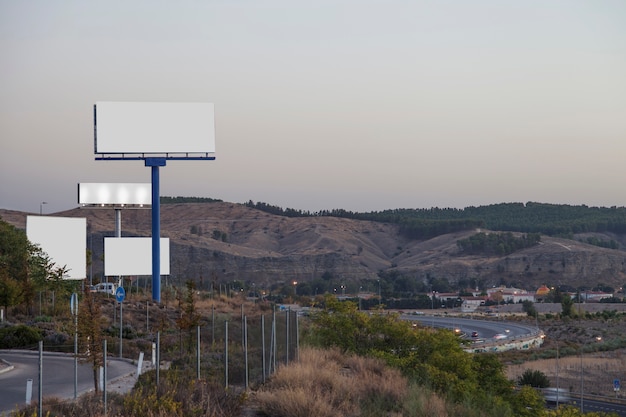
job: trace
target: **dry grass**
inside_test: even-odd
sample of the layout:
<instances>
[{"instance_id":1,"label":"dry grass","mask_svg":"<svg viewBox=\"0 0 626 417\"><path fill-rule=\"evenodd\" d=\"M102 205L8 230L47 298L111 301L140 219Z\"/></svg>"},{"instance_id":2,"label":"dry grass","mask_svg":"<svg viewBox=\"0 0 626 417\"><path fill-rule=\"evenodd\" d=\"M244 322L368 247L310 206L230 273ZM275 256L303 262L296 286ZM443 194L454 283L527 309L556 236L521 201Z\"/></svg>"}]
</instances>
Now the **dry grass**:
<instances>
[{"instance_id":1,"label":"dry grass","mask_svg":"<svg viewBox=\"0 0 626 417\"><path fill-rule=\"evenodd\" d=\"M557 368L558 370L558 386L569 389L573 394L581 394L581 375L583 379L583 388L586 395L592 394L606 396L615 396L613 389L613 379L623 379L623 371L626 367L626 349L617 351L588 354L584 355L582 361L583 368L581 373L581 356L571 356L559 358L557 367L557 359L544 359L528 362L518 365L510 365L507 369L507 378L515 380L524 373L527 369L540 371L547 375L553 387L557 387ZM619 396L623 398L624 394L619 392Z\"/></svg>"},{"instance_id":2,"label":"dry grass","mask_svg":"<svg viewBox=\"0 0 626 417\"><path fill-rule=\"evenodd\" d=\"M408 383L398 370L387 368L376 359L342 355L338 350L307 349L301 349L299 362L280 368L272 379L256 396L262 410L272 416L311 417L325 417L358 416L362 415L362 407L367 408L367 404L374 403L392 409L397 407L407 395Z\"/></svg>"}]
</instances>

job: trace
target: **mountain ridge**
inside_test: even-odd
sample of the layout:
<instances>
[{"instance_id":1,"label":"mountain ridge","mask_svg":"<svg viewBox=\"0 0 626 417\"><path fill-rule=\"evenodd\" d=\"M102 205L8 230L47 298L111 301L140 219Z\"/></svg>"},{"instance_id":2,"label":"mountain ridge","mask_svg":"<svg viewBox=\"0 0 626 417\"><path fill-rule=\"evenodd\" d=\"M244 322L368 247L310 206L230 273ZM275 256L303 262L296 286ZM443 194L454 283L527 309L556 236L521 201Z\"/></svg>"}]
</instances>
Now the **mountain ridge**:
<instances>
[{"instance_id":1,"label":"mountain ridge","mask_svg":"<svg viewBox=\"0 0 626 417\"><path fill-rule=\"evenodd\" d=\"M170 238L171 272L173 278L221 282L236 281L268 286L293 282L311 282L323 276L337 284L344 283L352 288L376 281L383 274L402 277L426 285L435 280L445 279L452 284L475 283L488 287L501 284L533 289L543 284L574 287L591 286L600 283L618 288L626 281L626 251L619 249L607 249L580 242L587 234L576 235L574 240L542 235L540 244L505 256L465 255L455 242L479 232L494 233L498 231L476 229L446 234L423 240L410 239L401 234L397 224L325 216L291 217L278 216L237 203L213 202L165 204L161 206L161 235ZM102 275L103 237L115 235L115 213L113 209L78 208L50 214L54 216L87 218L89 244L94 249L93 273L97 277ZM121 209L122 236L149 236L151 232L151 210L137 209ZM25 229L27 213L0 209L0 218L21 229ZM596 237L624 242L622 235L595 233Z\"/></svg>"}]
</instances>

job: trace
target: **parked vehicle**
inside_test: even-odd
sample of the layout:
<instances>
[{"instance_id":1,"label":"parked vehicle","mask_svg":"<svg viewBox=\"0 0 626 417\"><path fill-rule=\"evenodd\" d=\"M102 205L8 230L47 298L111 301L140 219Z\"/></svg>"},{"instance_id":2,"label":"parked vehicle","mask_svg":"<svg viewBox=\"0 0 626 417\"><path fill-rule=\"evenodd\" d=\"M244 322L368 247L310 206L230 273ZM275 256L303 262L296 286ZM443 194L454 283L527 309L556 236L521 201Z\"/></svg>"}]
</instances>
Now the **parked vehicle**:
<instances>
[{"instance_id":1,"label":"parked vehicle","mask_svg":"<svg viewBox=\"0 0 626 417\"><path fill-rule=\"evenodd\" d=\"M100 283L90 287L90 291L92 292L103 293L107 293L113 295L115 294L117 287L118 286L114 283Z\"/></svg>"}]
</instances>

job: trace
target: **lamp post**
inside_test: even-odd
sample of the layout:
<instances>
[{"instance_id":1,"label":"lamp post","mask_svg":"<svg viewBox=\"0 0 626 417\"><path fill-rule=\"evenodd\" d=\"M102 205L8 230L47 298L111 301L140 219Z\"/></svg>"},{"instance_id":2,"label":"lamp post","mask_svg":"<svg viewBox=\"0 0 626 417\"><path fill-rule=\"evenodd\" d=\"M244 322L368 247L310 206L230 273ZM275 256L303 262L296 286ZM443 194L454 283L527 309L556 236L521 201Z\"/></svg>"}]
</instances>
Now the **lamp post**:
<instances>
[{"instance_id":1,"label":"lamp post","mask_svg":"<svg viewBox=\"0 0 626 417\"><path fill-rule=\"evenodd\" d=\"M293 282L294 290L294 296L297 296L297 281L294 280Z\"/></svg>"},{"instance_id":2,"label":"lamp post","mask_svg":"<svg viewBox=\"0 0 626 417\"><path fill-rule=\"evenodd\" d=\"M557 339L556 342L556 392L556 406L558 410L559 404L560 387L559 384L559 344Z\"/></svg>"},{"instance_id":3,"label":"lamp post","mask_svg":"<svg viewBox=\"0 0 626 417\"><path fill-rule=\"evenodd\" d=\"M43 213L43 205L48 204L47 202L41 202L40 205L40 215L44 214Z\"/></svg>"},{"instance_id":4,"label":"lamp post","mask_svg":"<svg viewBox=\"0 0 626 417\"><path fill-rule=\"evenodd\" d=\"M583 357L583 344L581 344L580 349L580 354L581 376L581 385L580 402L580 406L581 414L585 413L584 412L584 378ZM601 342L602 338L598 335L595 339L597 342Z\"/></svg>"},{"instance_id":5,"label":"lamp post","mask_svg":"<svg viewBox=\"0 0 626 417\"><path fill-rule=\"evenodd\" d=\"M378 286L379 304L379 308L381 305L381 286L380 279L378 279Z\"/></svg>"}]
</instances>

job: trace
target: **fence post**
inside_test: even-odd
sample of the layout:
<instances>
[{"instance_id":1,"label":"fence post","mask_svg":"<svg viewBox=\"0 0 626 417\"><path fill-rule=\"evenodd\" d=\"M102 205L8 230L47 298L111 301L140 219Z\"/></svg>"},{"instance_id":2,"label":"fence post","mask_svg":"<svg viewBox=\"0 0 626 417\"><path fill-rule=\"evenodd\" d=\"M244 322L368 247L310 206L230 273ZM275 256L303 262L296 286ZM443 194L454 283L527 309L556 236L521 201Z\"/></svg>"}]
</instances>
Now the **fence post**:
<instances>
[{"instance_id":1,"label":"fence post","mask_svg":"<svg viewBox=\"0 0 626 417\"><path fill-rule=\"evenodd\" d=\"M198 324L197 329L197 351L196 349L197 357L197 361L196 365L197 371L197 378L199 381L200 377L200 345L201 341L200 334L200 327Z\"/></svg>"},{"instance_id":2,"label":"fence post","mask_svg":"<svg viewBox=\"0 0 626 417\"><path fill-rule=\"evenodd\" d=\"M225 368L225 388L228 389L228 381L229 383L228 376L228 321L226 321L225 324L225 364L224 362Z\"/></svg>"}]
</instances>

